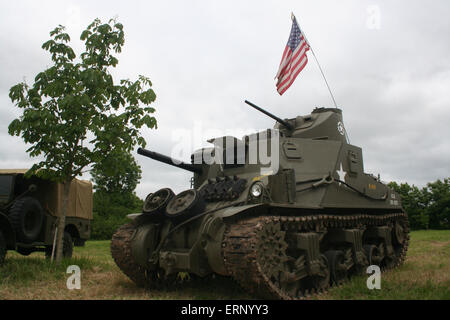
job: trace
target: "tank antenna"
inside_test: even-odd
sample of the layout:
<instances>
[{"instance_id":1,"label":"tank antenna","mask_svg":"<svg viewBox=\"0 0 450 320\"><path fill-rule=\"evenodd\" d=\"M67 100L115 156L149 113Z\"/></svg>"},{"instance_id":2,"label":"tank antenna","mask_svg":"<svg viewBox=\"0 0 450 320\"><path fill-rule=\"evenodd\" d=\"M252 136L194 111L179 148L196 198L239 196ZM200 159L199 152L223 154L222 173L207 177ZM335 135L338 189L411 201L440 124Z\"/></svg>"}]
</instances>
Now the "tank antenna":
<instances>
[{"instance_id":1,"label":"tank antenna","mask_svg":"<svg viewBox=\"0 0 450 320\"><path fill-rule=\"evenodd\" d=\"M337 108L337 105L333 94L331 90L327 80L321 67L316 56L312 47L309 42L303 29L302 28L302 33L305 38L306 42L307 42L310 49L318 66L323 78L325 82L332 99L334 104L335 108ZM291 18L294 22L294 18L295 20L296 18L292 11L291 14Z\"/></svg>"}]
</instances>

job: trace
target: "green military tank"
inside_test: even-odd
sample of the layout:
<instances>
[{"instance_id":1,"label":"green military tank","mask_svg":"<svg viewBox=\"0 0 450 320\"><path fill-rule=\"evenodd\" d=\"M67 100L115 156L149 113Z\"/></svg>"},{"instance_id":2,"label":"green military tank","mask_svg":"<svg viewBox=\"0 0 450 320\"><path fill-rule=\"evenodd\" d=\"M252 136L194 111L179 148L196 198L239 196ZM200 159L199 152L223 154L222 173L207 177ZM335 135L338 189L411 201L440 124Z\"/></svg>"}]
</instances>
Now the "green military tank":
<instances>
[{"instance_id":1,"label":"green military tank","mask_svg":"<svg viewBox=\"0 0 450 320\"><path fill-rule=\"evenodd\" d=\"M131 222L120 227L112 237L111 253L119 268L138 285L151 288L166 282L181 272L200 277L216 274L233 278L244 288L259 298L278 299L300 299L311 294L323 292L331 285L339 285L354 274L364 273L369 265L377 265L383 270L394 268L404 262L409 242L409 225L407 216L402 208L399 195L374 176L364 172L362 151L359 147L349 144L340 108L315 108L311 114L283 120L247 101L245 102L276 120L275 128L239 138L227 137L211 139L212 147L198 150L192 155L191 163L184 163L152 151L139 149L138 154L193 172L192 188L175 195L169 187L150 193L145 200L142 214L130 215Z\"/></svg>"}]
</instances>

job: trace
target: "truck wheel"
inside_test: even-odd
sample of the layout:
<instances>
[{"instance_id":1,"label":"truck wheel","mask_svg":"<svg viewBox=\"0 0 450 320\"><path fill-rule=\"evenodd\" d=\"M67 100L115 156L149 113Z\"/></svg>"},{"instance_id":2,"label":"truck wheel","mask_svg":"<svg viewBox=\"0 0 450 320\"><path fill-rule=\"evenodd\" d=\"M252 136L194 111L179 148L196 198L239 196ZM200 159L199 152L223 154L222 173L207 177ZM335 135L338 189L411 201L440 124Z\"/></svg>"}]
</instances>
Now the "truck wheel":
<instances>
[{"instance_id":1,"label":"truck wheel","mask_svg":"<svg viewBox=\"0 0 450 320\"><path fill-rule=\"evenodd\" d=\"M78 238L73 239L74 241L74 246L81 247L85 246L85 244L86 240L84 239Z\"/></svg>"},{"instance_id":2,"label":"truck wheel","mask_svg":"<svg viewBox=\"0 0 450 320\"><path fill-rule=\"evenodd\" d=\"M5 259L6 253L7 252L6 245L6 241L1 230L0 231L0 265L2 265Z\"/></svg>"},{"instance_id":3,"label":"truck wheel","mask_svg":"<svg viewBox=\"0 0 450 320\"><path fill-rule=\"evenodd\" d=\"M9 215L10 220L12 225L15 230L19 240L25 243L30 243L36 240L40 233L43 224L43 220L44 216L42 207L37 199L30 197L25 197L15 201L10 210Z\"/></svg>"},{"instance_id":4,"label":"truck wheel","mask_svg":"<svg viewBox=\"0 0 450 320\"><path fill-rule=\"evenodd\" d=\"M25 256L29 256L32 252L34 252L33 248L19 247L18 246L17 251L18 253Z\"/></svg>"},{"instance_id":5,"label":"truck wheel","mask_svg":"<svg viewBox=\"0 0 450 320\"><path fill-rule=\"evenodd\" d=\"M73 241L72 237L69 232L65 231L64 233L63 240L63 258L71 258L73 253ZM51 257L53 246L48 246L45 248L45 252L46 258L51 258ZM56 254L56 248L55 250L55 256Z\"/></svg>"}]
</instances>

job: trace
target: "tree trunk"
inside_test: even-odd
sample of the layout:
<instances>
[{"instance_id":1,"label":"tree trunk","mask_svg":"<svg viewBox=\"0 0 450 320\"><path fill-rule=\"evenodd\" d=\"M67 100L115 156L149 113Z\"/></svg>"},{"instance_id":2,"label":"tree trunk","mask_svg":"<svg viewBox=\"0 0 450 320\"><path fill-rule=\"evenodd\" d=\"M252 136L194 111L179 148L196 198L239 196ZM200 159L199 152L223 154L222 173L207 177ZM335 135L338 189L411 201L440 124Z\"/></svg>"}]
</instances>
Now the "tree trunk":
<instances>
[{"instance_id":1,"label":"tree trunk","mask_svg":"<svg viewBox=\"0 0 450 320\"><path fill-rule=\"evenodd\" d=\"M63 257L63 239L65 226L65 222L68 208L68 202L70 193L70 189L71 181L65 181L63 184L62 210L61 214L58 219L58 229L56 247L56 256L55 260L58 265L61 261Z\"/></svg>"}]
</instances>

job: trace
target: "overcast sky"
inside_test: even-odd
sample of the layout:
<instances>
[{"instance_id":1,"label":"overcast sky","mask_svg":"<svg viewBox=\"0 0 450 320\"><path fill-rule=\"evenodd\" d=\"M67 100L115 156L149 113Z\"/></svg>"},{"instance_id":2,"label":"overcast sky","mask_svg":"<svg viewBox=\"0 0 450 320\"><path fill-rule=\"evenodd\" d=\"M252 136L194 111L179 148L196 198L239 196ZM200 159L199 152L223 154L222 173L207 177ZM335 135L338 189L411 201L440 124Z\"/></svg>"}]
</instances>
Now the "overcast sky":
<instances>
[{"instance_id":1,"label":"overcast sky","mask_svg":"<svg viewBox=\"0 0 450 320\"><path fill-rule=\"evenodd\" d=\"M31 84L36 74L50 65L50 57L40 46L49 39L49 32L60 24L65 25L77 54L82 48L80 33L97 17L104 21L117 17L125 29L125 44L114 73L115 79L135 79L141 74L151 78L157 97L155 104L158 129L143 131L149 149L170 155L174 145L185 144L190 152L203 145L200 141L222 134L274 127L273 120L248 107L243 100L249 100L284 118L308 114L316 107L333 107L332 100L310 51L308 64L282 97L276 91L274 78L291 28L291 10L295 14L302 30L306 35L326 75L339 107L343 110L344 121L352 144L362 147L366 173L381 174L382 180L403 182L423 186L428 182L450 176L450 4L449 0L419 1L241 1L130 1L17 1L0 2L0 168L27 168L37 161L26 154L27 147L20 138L8 136L8 124L20 114L8 96L10 87L24 80ZM189 188L190 173L135 154L143 170L143 176L136 193L141 197L162 187L171 187L176 193ZM186 162L190 155L181 155Z\"/></svg>"}]
</instances>

